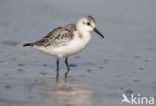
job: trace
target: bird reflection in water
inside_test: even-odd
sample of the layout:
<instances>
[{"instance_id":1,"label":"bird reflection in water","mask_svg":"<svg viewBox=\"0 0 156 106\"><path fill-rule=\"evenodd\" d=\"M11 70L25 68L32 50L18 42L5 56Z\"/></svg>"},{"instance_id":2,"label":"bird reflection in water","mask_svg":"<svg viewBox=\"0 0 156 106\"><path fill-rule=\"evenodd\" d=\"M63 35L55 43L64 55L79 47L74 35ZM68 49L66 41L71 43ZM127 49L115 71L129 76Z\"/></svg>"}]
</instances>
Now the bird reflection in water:
<instances>
[{"instance_id":1,"label":"bird reflection in water","mask_svg":"<svg viewBox=\"0 0 156 106\"><path fill-rule=\"evenodd\" d=\"M70 70L67 70L64 75L64 79L66 83L68 76L68 72L69 74ZM56 82L59 82L59 70L56 70Z\"/></svg>"},{"instance_id":2,"label":"bird reflection in water","mask_svg":"<svg viewBox=\"0 0 156 106\"><path fill-rule=\"evenodd\" d=\"M46 103L54 105L52 104L61 104L71 106L91 106L92 102L91 101L92 91L88 89L84 88L87 87L83 84L76 84L75 81L76 81L75 79L73 80L71 76L69 78L68 76L69 70L64 74L65 76L63 80L62 79L60 80L59 78L59 74L56 74L56 81L54 85L54 83L50 83L52 84L50 89L46 90L43 90L40 92L43 96ZM74 84L70 82L74 81Z\"/></svg>"}]
</instances>

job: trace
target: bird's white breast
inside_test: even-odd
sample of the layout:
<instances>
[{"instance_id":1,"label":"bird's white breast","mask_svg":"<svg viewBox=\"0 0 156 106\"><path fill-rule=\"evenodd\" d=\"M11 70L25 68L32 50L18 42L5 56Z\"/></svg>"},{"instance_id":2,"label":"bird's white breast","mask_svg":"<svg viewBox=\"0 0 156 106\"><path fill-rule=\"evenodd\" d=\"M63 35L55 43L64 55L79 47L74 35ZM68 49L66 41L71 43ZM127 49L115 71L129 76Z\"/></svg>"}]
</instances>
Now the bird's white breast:
<instances>
[{"instance_id":1,"label":"bird's white breast","mask_svg":"<svg viewBox=\"0 0 156 106\"><path fill-rule=\"evenodd\" d=\"M91 38L91 36L89 32L82 32L80 33L76 31L74 32L74 36L73 38L68 44L64 46L57 47L53 48L55 47L47 47L42 50L44 52L51 55L55 56L59 58L63 57L67 57L75 54L80 52L81 51L86 47L89 42Z\"/></svg>"}]
</instances>

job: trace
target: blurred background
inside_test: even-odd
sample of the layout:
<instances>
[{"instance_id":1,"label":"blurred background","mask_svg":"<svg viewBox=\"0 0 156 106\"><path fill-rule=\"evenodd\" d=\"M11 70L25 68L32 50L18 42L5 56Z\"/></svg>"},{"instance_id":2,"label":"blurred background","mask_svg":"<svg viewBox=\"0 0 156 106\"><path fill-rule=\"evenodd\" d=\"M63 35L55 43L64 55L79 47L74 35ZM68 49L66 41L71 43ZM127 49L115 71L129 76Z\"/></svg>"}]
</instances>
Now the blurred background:
<instances>
[{"instance_id":1,"label":"blurred background","mask_svg":"<svg viewBox=\"0 0 156 106\"><path fill-rule=\"evenodd\" d=\"M152 96L156 98L156 51L156 16L155 12L156 8L156 0L77 0L64 0L60 1L56 0L0 0L0 86L0 105L4 106L70 106L115 106L113 105L121 106L122 94L130 95L132 94L136 95L140 94L144 96ZM95 18L97 27L103 34L105 36L104 40L92 31L92 39L87 48L79 54L71 57L69 61L71 68L67 79L64 79L64 73L67 71L63 61L61 61L59 79L55 79L56 72L55 71L55 58L52 57L39 52L39 51L28 48L24 48L21 46L25 43L33 42L40 39L53 29L57 27L72 23L76 23L78 19L85 15L90 15ZM125 103L124 106L129 105Z\"/></svg>"}]
</instances>

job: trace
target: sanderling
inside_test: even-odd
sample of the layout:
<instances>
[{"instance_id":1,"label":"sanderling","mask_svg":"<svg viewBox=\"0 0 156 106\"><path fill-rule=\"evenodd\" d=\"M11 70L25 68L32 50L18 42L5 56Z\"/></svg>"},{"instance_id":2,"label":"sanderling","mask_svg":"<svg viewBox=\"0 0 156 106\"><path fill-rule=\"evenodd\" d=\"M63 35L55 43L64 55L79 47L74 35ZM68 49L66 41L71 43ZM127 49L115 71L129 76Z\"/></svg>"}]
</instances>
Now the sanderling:
<instances>
[{"instance_id":1,"label":"sanderling","mask_svg":"<svg viewBox=\"0 0 156 106\"><path fill-rule=\"evenodd\" d=\"M89 42L91 38L90 32L93 31L94 31L99 34L103 39L105 37L96 29L95 24L95 19L91 16L84 16L78 20L77 24L70 24L63 27L59 27L50 32L44 37L40 40L33 43L29 43L22 45L25 47L29 47L40 50L41 51L45 53L56 57L57 59L56 63L57 69L58 72L59 68L59 60L61 57L65 57L65 63L67 67L67 70L70 70L68 63L68 57L80 52L81 51L86 47Z\"/></svg>"}]
</instances>

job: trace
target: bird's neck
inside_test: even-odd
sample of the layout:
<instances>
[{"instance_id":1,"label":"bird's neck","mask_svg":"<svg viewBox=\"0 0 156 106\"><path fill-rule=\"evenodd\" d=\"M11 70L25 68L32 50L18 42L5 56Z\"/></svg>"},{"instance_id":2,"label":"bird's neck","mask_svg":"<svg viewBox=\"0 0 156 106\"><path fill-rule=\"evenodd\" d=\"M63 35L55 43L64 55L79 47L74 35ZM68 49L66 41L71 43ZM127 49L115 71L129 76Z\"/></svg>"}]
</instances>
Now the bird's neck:
<instances>
[{"instance_id":1,"label":"bird's neck","mask_svg":"<svg viewBox=\"0 0 156 106\"><path fill-rule=\"evenodd\" d=\"M90 37L90 32L88 31L86 31L82 29L77 29L77 30L79 37L85 38L88 37L90 38L91 36Z\"/></svg>"},{"instance_id":2,"label":"bird's neck","mask_svg":"<svg viewBox=\"0 0 156 106\"><path fill-rule=\"evenodd\" d=\"M85 30L85 26L84 28L82 25L77 25L76 30L80 33L85 36L86 34L86 36L89 35L90 35L90 31Z\"/></svg>"}]
</instances>

